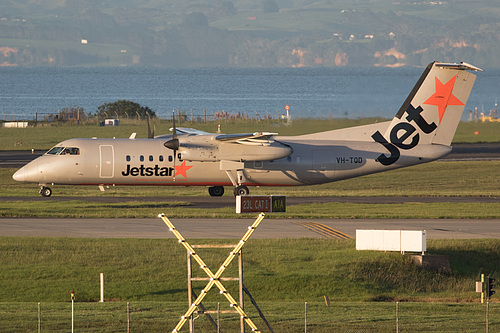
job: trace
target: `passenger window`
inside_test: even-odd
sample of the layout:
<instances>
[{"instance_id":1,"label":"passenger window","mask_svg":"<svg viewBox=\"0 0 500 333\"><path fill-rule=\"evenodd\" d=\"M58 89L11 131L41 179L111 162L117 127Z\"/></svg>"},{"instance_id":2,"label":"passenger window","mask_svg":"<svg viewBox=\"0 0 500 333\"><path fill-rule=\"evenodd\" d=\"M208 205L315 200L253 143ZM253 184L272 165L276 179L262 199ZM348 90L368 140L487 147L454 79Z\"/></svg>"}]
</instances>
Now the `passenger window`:
<instances>
[{"instance_id":1,"label":"passenger window","mask_svg":"<svg viewBox=\"0 0 500 333\"><path fill-rule=\"evenodd\" d=\"M127 155L126 157L126 161L129 162L131 161L131 159L130 155Z\"/></svg>"},{"instance_id":2,"label":"passenger window","mask_svg":"<svg viewBox=\"0 0 500 333\"><path fill-rule=\"evenodd\" d=\"M171 162L173 161L173 157L171 156L172 155L168 156L168 161Z\"/></svg>"},{"instance_id":3,"label":"passenger window","mask_svg":"<svg viewBox=\"0 0 500 333\"><path fill-rule=\"evenodd\" d=\"M140 157L140 161L143 162L144 161L144 157L142 154Z\"/></svg>"},{"instance_id":4,"label":"passenger window","mask_svg":"<svg viewBox=\"0 0 500 333\"><path fill-rule=\"evenodd\" d=\"M164 161L164 159L163 155L160 155L159 157L159 161L162 162Z\"/></svg>"},{"instance_id":5,"label":"passenger window","mask_svg":"<svg viewBox=\"0 0 500 333\"><path fill-rule=\"evenodd\" d=\"M152 160L154 160L152 155L149 156L149 161L152 162L154 161Z\"/></svg>"}]
</instances>

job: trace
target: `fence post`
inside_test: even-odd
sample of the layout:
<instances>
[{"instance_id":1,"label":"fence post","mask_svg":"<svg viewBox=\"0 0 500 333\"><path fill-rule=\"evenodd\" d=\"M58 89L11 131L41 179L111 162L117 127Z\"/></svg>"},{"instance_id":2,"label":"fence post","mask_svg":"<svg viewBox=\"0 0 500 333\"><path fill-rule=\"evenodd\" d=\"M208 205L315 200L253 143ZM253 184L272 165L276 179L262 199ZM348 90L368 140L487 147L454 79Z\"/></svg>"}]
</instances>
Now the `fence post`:
<instances>
[{"instance_id":1,"label":"fence post","mask_svg":"<svg viewBox=\"0 0 500 333\"><path fill-rule=\"evenodd\" d=\"M42 332L41 331L41 309L40 302L38 302L38 333Z\"/></svg>"},{"instance_id":2,"label":"fence post","mask_svg":"<svg viewBox=\"0 0 500 333\"><path fill-rule=\"evenodd\" d=\"M399 303L397 300L396 305L396 333L400 332L399 331Z\"/></svg>"},{"instance_id":3,"label":"fence post","mask_svg":"<svg viewBox=\"0 0 500 333\"><path fill-rule=\"evenodd\" d=\"M131 332L130 331L130 317L129 302L127 302L127 333Z\"/></svg>"},{"instance_id":4,"label":"fence post","mask_svg":"<svg viewBox=\"0 0 500 333\"><path fill-rule=\"evenodd\" d=\"M490 332L489 331L489 297L486 297L487 301L486 310L486 333Z\"/></svg>"},{"instance_id":5,"label":"fence post","mask_svg":"<svg viewBox=\"0 0 500 333\"><path fill-rule=\"evenodd\" d=\"M307 302L305 302L305 333L307 333Z\"/></svg>"}]
</instances>

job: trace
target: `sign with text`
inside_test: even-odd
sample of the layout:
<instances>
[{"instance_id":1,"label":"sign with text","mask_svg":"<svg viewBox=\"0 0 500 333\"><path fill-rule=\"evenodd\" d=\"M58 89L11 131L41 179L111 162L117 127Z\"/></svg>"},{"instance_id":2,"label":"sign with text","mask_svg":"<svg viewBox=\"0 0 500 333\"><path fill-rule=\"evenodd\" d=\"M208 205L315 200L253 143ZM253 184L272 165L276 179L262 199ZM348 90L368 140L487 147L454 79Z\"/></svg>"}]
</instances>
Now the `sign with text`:
<instances>
[{"instance_id":1,"label":"sign with text","mask_svg":"<svg viewBox=\"0 0 500 333\"><path fill-rule=\"evenodd\" d=\"M286 196L236 196L236 213L242 213L265 212L286 212Z\"/></svg>"}]
</instances>

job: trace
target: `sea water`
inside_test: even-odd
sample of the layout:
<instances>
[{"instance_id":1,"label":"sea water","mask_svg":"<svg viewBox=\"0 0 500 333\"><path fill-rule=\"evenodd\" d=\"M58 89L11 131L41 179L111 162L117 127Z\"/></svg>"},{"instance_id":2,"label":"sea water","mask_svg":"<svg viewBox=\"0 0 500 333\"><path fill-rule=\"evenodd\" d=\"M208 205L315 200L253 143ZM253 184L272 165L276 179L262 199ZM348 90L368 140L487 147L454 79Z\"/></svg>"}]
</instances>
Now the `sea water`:
<instances>
[{"instance_id":1,"label":"sea water","mask_svg":"<svg viewBox=\"0 0 500 333\"><path fill-rule=\"evenodd\" d=\"M46 67L40 68L0 67L0 119L5 120L33 119L36 112L40 120L44 115L57 114L57 110L75 106L83 108L86 113L95 113L100 105L121 100L129 100L151 108L160 118L169 118L174 110L190 115L212 115L217 112L240 113L253 117L280 117L285 114L285 105L289 105L291 118L326 118L393 117L423 72L423 68L304 68L248 69L223 68L189 69L129 68L68 68ZM493 109L500 93L500 69L477 72L476 82L469 99L462 120L467 120L471 111L478 107L478 113Z\"/></svg>"}]
</instances>

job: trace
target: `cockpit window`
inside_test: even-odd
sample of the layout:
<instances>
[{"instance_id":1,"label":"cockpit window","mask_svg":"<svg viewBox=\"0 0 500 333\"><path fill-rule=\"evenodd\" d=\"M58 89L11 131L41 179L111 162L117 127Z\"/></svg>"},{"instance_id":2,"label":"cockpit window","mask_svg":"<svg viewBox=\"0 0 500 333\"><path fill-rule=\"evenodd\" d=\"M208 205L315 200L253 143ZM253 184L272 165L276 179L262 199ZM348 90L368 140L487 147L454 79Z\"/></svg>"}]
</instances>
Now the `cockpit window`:
<instances>
[{"instance_id":1,"label":"cockpit window","mask_svg":"<svg viewBox=\"0 0 500 333\"><path fill-rule=\"evenodd\" d=\"M58 155L66 148L62 147L53 147L53 148L49 150L46 154L49 155Z\"/></svg>"},{"instance_id":2,"label":"cockpit window","mask_svg":"<svg viewBox=\"0 0 500 333\"><path fill-rule=\"evenodd\" d=\"M79 148L73 147L66 147L62 153L62 154L67 155L79 155L80 153Z\"/></svg>"},{"instance_id":3,"label":"cockpit window","mask_svg":"<svg viewBox=\"0 0 500 333\"><path fill-rule=\"evenodd\" d=\"M81 153L80 152L79 148L75 147L53 147L53 148L49 150L46 154L49 155L78 155Z\"/></svg>"}]
</instances>

